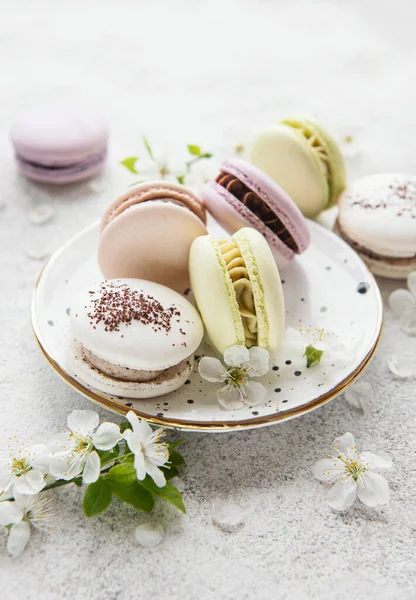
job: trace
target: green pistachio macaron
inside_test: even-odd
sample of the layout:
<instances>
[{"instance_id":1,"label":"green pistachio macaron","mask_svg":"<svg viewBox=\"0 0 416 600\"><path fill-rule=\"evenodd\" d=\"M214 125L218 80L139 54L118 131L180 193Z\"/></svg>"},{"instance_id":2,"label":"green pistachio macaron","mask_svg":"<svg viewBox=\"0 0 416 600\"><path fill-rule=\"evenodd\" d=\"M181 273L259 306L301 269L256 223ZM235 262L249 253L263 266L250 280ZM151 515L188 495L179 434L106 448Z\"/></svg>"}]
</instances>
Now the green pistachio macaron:
<instances>
[{"instance_id":1,"label":"green pistachio macaron","mask_svg":"<svg viewBox=\"0 0 416 600\"><path fill-rule=\"evenodd\" d=\"M291 197L306 217L314 218L322 211L335 205L346 186L346 168L341 152L335 140L325 129L313 120L305 118L288 118L260 132L255 139L251 149L251 162L272 177Z\"/></svg>"},{"instance_id":2,"label":"green pistachio macaron","mask_svg":"<svg viewBox=\"0 0 416 600\"><path fill-rule=\"evenodd\" d=\"M259 346L273 352L280 346L284 329L285 315L284 302L279 272L268 244L261 234L252 228L242 228L228 240L215 240L210 235L197 237L191 246L189 267L190 271L191 287L207 333L209 343L221 355L230 347L236 345Z\"/></svg>"}]
</instances>

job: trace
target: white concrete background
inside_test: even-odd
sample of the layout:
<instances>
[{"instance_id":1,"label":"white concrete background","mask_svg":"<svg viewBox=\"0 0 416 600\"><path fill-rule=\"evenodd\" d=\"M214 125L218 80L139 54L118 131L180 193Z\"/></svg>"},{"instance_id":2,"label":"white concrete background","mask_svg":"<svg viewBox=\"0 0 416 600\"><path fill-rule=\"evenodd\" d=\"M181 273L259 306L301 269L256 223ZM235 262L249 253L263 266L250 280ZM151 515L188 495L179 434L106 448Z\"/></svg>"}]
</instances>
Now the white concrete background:
<instances>
[{"instance_id":1,"label":"white concrete background","mask_svg":"<svg viewBox=\"0 0 416 600\"><path fill-rule=\"evenodd\" d=\"M416 50L414 31L416 7L412 1L353 0L348 2L253 0L201 2L186 0L58 2L0 0L0 195L6 206L0 214L0 380L1 390L0 443L4 449L11 434L23 439L58 430L70 410L92 406L58 379L40 355L31 333L29 307L33 283L42 263L28 259L26 252L43 243L51 251L99 214L126 180L116 161L136 151L143 131L160 144L175 149L190 141L212 147L229 127L257 127L290 113L308 111L319 118L337 133L352 134L356 151L349 163L351 177L383 170L415 171L414 122ZM154 513L167 529L166 540L152 551L134 545L134 528L149 518L118 504L98 518L87 520L82 516L80 490L67 488L57 491L55 527L49 535L35 534L21 560L12 560L0 549L0 595L2 599L64 599L115 600L162 598L196 600L348 598L409 600L415 597L415 382L394 380L385 366L388 353L416 353L415 341L402 335L387 309L385 330L379 351L362 378L373 385L376 402L367 416L361 417L341 397L310 415L273 428L230 435L186 434L182 449L189 466L185 476L186 518L163 504ZM85 184L61 191L29 183L16 174L8 138L9 125L19 111L32 104L61 97L84 98L104 112L110 124L112 137L111 155L102 193L94 193ZM394 458L394 468L387 474L392 494L390 507L371 511L359 504L344 514L335 513L325 505L325 488L311 477L310 465L323 454L334 437L348 430L352 431L363 448L388 452ZM219 498L238 501L247 509L243 525L234 533L223 533L211 523L212 504ZM51 222L41 227L29 223L29 210L42 202L52 202L56 215ZM395 286L392 282L381 282L384 299Z\"/></svg>"}]
</instances>

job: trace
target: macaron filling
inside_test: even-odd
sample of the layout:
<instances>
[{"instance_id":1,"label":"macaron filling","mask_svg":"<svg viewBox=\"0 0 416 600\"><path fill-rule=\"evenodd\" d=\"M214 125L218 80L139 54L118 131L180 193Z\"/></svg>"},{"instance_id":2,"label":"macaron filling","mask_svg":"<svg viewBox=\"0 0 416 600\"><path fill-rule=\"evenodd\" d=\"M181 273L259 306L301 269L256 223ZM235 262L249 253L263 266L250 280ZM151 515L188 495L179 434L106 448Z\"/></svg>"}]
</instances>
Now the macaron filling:
<instances>
[{"instance_id":1,"label":"macaron filling","mask_svg":"<svg viewBox=\"0 0 416 600\"><path fill-rule=\"evenodd\" d=\"M70 173L76 173L84 171L101 164L106 158L107 152L105 149L104 151L90 156L82 160L73 163L61 164L47 164L29 160L24 157L20 154L16 153L16 159L19 164L34 171L40 171L49 173L54 172L65 174Z\"/></svg>"},{"instance_id":2,"label":"macaron filling","mask_svg":"<svg viewBox=\"0 0 416 600\"><path fill-rule=\"evenodd\" d=\"M88 362L92 368L96 369L100 372L114 379L123 381L140 382L152 381L166 370L140 370L116 364L98 356L89 350L83 345L81 345L84 360Z\"/></svg>"},{"instance_id":3,"label":"macaron filling","mask_svg":"<svg viewBox=\"0 0 416 600\"><path fill-rule=\"evenodd\" d=\"M299 253L298 245L290 232L275 213L258 194L254 192L244 183L234 175L223 171L216 177L216 182L223 187L239 201L244 205L272 231L280 240L283 243L294 252Z\"/></svg>"},{"instance_id":4,"label":"macaron filling","mask_svg":"<svg viewBox=\"0 0 416 600\"><path fill-rule=\"evenodd\" d=\"M166 186L161 185L149 187L124 198L114 206L111 212L106 215L104 226L108 225L111 221L126 210L139 204L156 200L166 202L171 202L189 210L205 223L204 213L203 209L199 204L195 198L194 198L184 190L179 190Z\"/></svg>"},{"instance_id":5,"label":"macaron filling","mask_svg":"<svg viewBox=\"0 0 416 600\"><path fill-rule=\"evenodd\" d=\"M258 326L252 287L246 265L239 248L236 242L232 240L219 240L217 243L219 247L226 265L228 274L231 279L238 305L241 318L243 323L245 340L245 345L249 347L257 344L257 338Z\"/></svg>"}]
</instances>

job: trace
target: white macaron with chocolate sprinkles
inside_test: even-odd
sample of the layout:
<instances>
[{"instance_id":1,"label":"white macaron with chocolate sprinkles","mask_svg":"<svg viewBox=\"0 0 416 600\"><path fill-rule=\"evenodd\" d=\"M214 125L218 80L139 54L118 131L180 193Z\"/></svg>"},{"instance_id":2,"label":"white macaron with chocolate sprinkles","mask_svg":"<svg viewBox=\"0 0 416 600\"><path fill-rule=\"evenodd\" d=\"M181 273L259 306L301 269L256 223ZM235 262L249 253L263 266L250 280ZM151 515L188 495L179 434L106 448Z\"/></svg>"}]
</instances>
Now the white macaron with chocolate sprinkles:
<instances>
[{"instance_id":1,"label":"white macaron with chocolate sprinkles","mask_svg":"<svg viewBox=\"0 0 416 600\"><path fill-rule=\"evenodd\" d=\"M104 281L90 286L79 294L71 308L71 331L69 347L74 374L87 384L106 394L131 398L149 398L163 395L180 388L188 378L193 368L193 354L200 344L203 336L203 325L195 308L180 294L160 284L138 279L118 279Z\"/></svg>"},{"instance_id":2,"label":"white macaron with chocolate sprinkles","mask_svg":"<svg viewBox=\"0 0 416 600\"><path fill-rule=\"evenodd\" d=\"M358 253L374 274L384 277L398 279L407 277L410 272L416 270L416 176L400 174L376 174L359 179L352 184L342 196L339 206L339 214L335 229Z\"/></svg>"}]
</instances>

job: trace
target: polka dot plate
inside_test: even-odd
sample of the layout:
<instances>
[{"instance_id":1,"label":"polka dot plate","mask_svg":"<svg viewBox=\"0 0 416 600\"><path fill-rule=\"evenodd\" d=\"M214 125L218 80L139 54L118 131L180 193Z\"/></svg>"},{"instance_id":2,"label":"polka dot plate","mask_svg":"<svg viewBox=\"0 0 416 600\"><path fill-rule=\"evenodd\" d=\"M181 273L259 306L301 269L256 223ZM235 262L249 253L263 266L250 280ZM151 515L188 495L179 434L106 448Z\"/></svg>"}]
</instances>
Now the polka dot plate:
<instances>
[{"instance_id":1,"label":"polka dot plate","mask_svg":"<svg viewBox=\"0 0 416 600\"><path fill-rule=\"evenodd\" d=\"M97 222L75 236L52 256L39 277L34 293L32 307L32 322L35 335L43 354L55 371L71 386L94 402L112 411L122 414L132 410L151 423L179 429L216 432L246 429L269 425L299 416L322 405L337 396L361 374L374 354L380 337L382 325L382 304L377 284L365 265L353 250L335 234L314 222L309 222L312 239L311 247L281 273L286 307L286 324L289 330L279 354L272 357L269 374L255 381L263 383L269 393L262 406L249 406L233 411L224 411L217 402L216 395L217 384L202 381L197 368L198 359L204 355L212 355L210 348L203 344L197 352L194 370L186 384L174 393L154 399L139 400L110 396L90 387L74 375L66 342L68 330L71 299L78 290L96 280L102 279L96 261L96 253L99 230ZM318 338L326 347L320 363L307 368L303 350L309 343L314 344ZM222 238L227 237L219 226L211 220L208 228L215 237Z\"/></svg>"}]
</instances>

